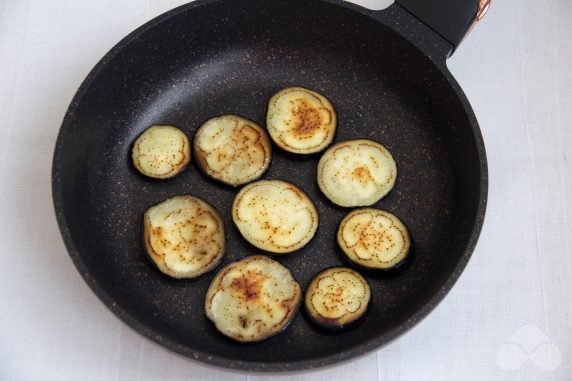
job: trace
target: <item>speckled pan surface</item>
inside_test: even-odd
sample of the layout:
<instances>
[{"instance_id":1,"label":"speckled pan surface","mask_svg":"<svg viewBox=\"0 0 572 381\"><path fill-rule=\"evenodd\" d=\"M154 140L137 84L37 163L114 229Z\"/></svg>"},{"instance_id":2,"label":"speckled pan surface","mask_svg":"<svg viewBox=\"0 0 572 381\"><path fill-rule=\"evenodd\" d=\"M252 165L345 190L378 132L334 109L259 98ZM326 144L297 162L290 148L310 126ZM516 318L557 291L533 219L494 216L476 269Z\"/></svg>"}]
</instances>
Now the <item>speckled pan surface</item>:
<instances>
[{"instance_id":1,"label":"speckled pan surface","mask_svg":"<svg viewBox=\"0 0 572 381\"><path fill-rule=\"evenodd\" d=\"M89 286L116 315L144 336L184 356L218 366L253 371L300 370L328 365L356 357L390 342L426 316L455 283L473 251L484 217L487 188L486 157L477 122L463 93L445 67L445 57L451 47L396 5L378 13L336 0L242 0L200 0L162 15L129 35L108 53L87 77L72 102L64 120L56 146L53 165L53 197L59 225L70 256ZM398 273L382 276L366 275L372 290L372 303L364 319L349 330L333 334L316 329L301 312L284 332L260 343L246 345L233 342L219 334L202 311L206 289L220 267L258 252L241 237L231 220L231 206L236 190L205 178L193 162L178 177L165 181L155 181L141 176L130 162L131 145L140 133L153 124L173 124L191 136L204 121L221 114L237 114L264 125L267 102L274 93L287 86L303 86L320 92L331 100L339 116L336 142L362 137L377 140L392 152L400 173L393 192L374 206L395 213L409 228L414 244L412 259ZM173 280L158 272L145 257L140 238L143 211L156 203L178 194L192 194L205 199L219 210L227 227L227 253L216 270L193 281ZM322 223L314 240L301 251L278 258L305 289L314 275L328 267L346 265L334 239L338 223L348 210L333 206L319 191L314 175L318 157L298 158L275 149L272 164L263 179L283 179L301 186L315 202Z\"/></svg>"}]
</instances>

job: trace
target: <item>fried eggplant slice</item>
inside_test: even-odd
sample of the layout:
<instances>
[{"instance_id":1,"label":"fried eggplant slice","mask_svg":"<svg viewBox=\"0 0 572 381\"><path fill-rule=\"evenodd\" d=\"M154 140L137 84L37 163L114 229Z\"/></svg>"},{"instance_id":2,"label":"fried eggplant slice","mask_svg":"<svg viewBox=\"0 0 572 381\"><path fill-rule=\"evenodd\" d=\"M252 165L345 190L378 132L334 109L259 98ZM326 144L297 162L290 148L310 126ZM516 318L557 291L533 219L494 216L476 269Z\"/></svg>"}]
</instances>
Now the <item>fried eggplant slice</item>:
<instances>
[{"instance_id":1,"label":"fried eggplant slice","mask_svg":"<svg viewBox=\"0 0 572 381\"><path fill-rule=\"evenodd\" d=\"M305 246L315 236L319 223L318 212L310 198L298 187L288 182L277 180L262 180L250 184L241 189L234 200L232 208L232 218L243 237L254 246L267 252L277 254L283 254L295 251Z\"/></svg>"},{"instance_id":2,"label":"fried eggplant slice","mask_svg":"<svg viewBox=\"0 0 572 381\"><path fill-rule=\"evenodd\" d=\"M394 214L378 209L364 208L352 211L342 219L338 228L337 239L339 245L349 261L360 267L375 270L390 270L400 265L406 258L410 249L411 241L409 233L406 227Z\"/></svg>"},{"instance_id":3,"label":"fried eggplant slice","mask_svg":"<svg viewBox=\"0 0 572 381\"><path fill-rule=\"evenodd\" d=\"M377 202L391 191L396 181L397 175L397 166L390 152L382 145L372 140L360 139L341 142L329 148L322 156L318 164L317 173L317 180L319 187L326 197L335 204L344 207L369 206Z\"/></svg>"},{"instance_id":4,"label":"fried eggplant slice","mask_svg":"<svg viewBox=\"0 0 572 381\"><path fill-rule=\"evenodd\" d=\"M336 329L340 329L357 320L366 312L371 297L371 293L369 284L359 273L352 269L343 267L335 267L326 270L320 273L313 278L305 293L305 304L306 310L312 321L325 328Z\"/></svg>"},{"instance_id":5,"label":"fried eggplant slice","mask_svg":"<svg viewBox=\"0 0 572 381\"><path fill-rule=\"evenodd\" d=\"M202 125L196 133L193 142L193 151L198 163L205 174L210 177L223 183L233 186L243 185L259 178L269 167L271 160L271 144L265 130L253 122L235 115L223 115L209 120Z\"/></svg>"},{"instance_id":6,"label":"fried eggplant slice","mask_svg":"<svg viewBox=\"0 0 572 381\"><path fill-rule=\"evenodd\" d=\"M225 246L225 238L223 220L215 209L206 202L196 197L185 195L168 199L148 209L144 214L143 233L144 245L148 256L158 269L165 274L174 278L195 278L213 269L218 263L224 254Z\"/></svg>"},{"instance_id":7,"label":"fried eggplant slice","mask_svg":"<svg viewBox=\"0 0 572 381\"><path fill-rule=\"evenodd\" d=\"M226 266L218 273L207 290L205 302L205 310L207 316L221 333L240 342L251 342L260 341L282 331L294 317L300 306L302 297L301 288L288 269L276 261L264 256L250 256Z\"/></svg>"},{"instance_id":8,"label":"fried eggplant slice","mask_svg":"<svg viewBox=\"0 0 572 381\"><path fill-rule=\"evenodd\" d=\"M267 117L267 126L270 136L281 149L298 154L311 154L321 151L331 144L335 136L337 125L337 117L333 106L329 100L322 95L314 91L299 87L291 87L280 91L271 98L269 102Z\"/></svg>"},{"instance_id":9,"label":"fried eggplant slice","mask_svg":"<svg viewBox=\"0 0 572 381\"><path fill-rule=\"evenodd\" d=\"M189 140L186 134L176 127L163 125L154 125L146 130L138 137L133 146L132 151L132 158L134 165L139 172L146 176L157 179L165 179L173 177L182 171L191 160L191 153Z\"/></svg>"}]
</instances>

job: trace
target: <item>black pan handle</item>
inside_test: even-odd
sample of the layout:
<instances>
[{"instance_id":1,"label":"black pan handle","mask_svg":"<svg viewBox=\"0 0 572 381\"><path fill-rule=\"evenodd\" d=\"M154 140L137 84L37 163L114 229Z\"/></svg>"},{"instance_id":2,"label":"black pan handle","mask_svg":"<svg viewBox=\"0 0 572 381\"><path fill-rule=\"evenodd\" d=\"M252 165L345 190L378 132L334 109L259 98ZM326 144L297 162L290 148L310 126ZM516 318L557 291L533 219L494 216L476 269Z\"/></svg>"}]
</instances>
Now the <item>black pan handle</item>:
<instances>
[{"instance_id":1,"label":"black pan handle","mask_svg":"<svg viewBox=\"0 0 572 381\"><path fill-rule=\"evenodd\" d=\"M440 35L456 48L470 31L477 21L483 17L489 8L491 0L396 0L396 3L413 15Z\"/></svg>"}]
</instances>

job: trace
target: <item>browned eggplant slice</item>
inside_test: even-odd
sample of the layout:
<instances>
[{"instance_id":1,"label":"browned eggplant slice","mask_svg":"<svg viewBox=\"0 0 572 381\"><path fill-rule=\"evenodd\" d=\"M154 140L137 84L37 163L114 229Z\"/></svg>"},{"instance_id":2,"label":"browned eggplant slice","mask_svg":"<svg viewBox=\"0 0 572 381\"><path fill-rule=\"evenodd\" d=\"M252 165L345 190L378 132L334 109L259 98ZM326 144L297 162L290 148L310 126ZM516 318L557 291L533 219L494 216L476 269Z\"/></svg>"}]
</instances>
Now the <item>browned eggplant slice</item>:
<instances>
[{"instance_id":1,"label":"browned eggplant slice","mask_svg":"<svg viewBox=\"0 0 572 381\"><path fill-rule=\"evenodd\" d=\"M184 169L191 160L191 154L189 140L187 136L184 132L173 126L159 125L154 125L146 130L138 137L133 146L132 153L132 158L134 165L138 171L147 176L158 179L164 179L172 177L176 175Z\"/></svg>"},{"instance_id":2,"label":"browned eggplant slice","mask_svg":"<svg viewBox=\"0 0 572 381\"><path fill-rule=\"evenodd\" d=\"M194 138L193 150L198 163L203 171L211 178L232 186L239 186L257 179L268 169L271 159L271 146L270 141L264 129L253 122L235 115L224 115L208 120L198 130Z\"/></svg>"},{"instance_id":3,"label":"browned eggplant slice","mask_svg":"<svg viewBox=\"0 0 572 381\"><path fill-rule=\"evenodd\" d=\"M288 269L279 263L265 256L250 256L226 266L218 273L207 290L205 302L205 309L207 317L212 321L220 332L233 339L242 342L252 342L259 341L282 331L294 317L300 306L302 297L301 288Z\"/></svg>"},{"instance_id":4,"label":"browned eggplant slice","mask_svg":"<svg viewBox=\"0 0 572 381\"><path fill-rule=\"evenodd\" d=\"M326 197L335 204L345 207L366 206L373 205L393 189L397 176L397 166L391 154L385 147L378 143L370 140L361 139L341 142L329 148L322 156L318 164L317 173L317 179L319 187Z\"/></svg>"},{"instance_id":5,"label":"browned eggplant slice","mask_svg":"<svg viewBox=\"0 0 572 381\"><path fill-rule=\"evenodd\" d=\"M329 100L322 95L314 91L299 87L291 87L283 90L274 95L269 102L267 118L267 127L271 137L280 148L293 153L302 154L311 154L321 151L331 144L335 136L337 121L335 110Z\"/></svg>"},{"instance_id":6,"label":"browned eggplant slice","mask_svg":"<svg viewBox=\"0 0 572 381\"><path fill-rule=\"evenodd\" d=\"M258 248L271 253L280 254L290 253L303 247L313 238L318 228L319 221L318 212L310 198L298 187L288 182L277 180L262 180L250 184L241 189L234 200L232 208L232 218L244 238Z\"/></svg>"},{"instance_id":7,"label":"browned eggplant slice","mask_svg":"<svg viewBox=\"0 0 572 381\"><path fill-rule=\"evenodd\" d=\"M338 243L348 259L358 266L369 269L378 270L390 270L400 265L406 258L409 252L411 241L409 233L404 224L394 215L386 211L369 208L363 208L351 212L341 220L337 235Z\"/></svg>"},{"instance_id":8,"label":"browned eggplant slice","mask_svg":"<svg viewBox=\"0 0 572 381\"><path fill-rule=\"evenodd\" d=\"M312 321L325 328L338 329L344 327L360 318L366 311L371 297L371 293L369 284L359 273L352 269L343 267L335 267L326 270L320 273L313 278L305 293L305 306L308 314Z\"/></svg>"},{"instance_id":9,"label":"browned eggplant slice","mask_svg":"<svg viewBox=\"0 0 572 381\"><path fill-rule=\"evenodd\" d=\"M214 207L196 197L185 195L168 199L150 208L145 212L143 234L145 248L148 256L160 271L174 278L193 278L203 274L214 268L223 256L225 247L225 238L223 221Z\"/></svg>"}]
</instances>

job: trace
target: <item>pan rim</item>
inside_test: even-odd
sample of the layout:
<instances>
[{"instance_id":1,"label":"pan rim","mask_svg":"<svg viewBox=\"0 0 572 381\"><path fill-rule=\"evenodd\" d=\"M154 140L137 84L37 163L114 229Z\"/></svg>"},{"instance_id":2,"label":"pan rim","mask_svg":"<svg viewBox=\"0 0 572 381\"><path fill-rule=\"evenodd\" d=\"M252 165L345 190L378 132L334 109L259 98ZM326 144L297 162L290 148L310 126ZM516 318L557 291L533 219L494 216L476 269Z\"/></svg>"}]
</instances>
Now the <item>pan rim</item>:
<instances>
[{"instance_id":1,"label":"pan rim","mask_svg":"<svg viewBox=\"0 0 572 381\"><path fill-rule=\"evenodd\" d=\"M114 300L92 276L88 266L84 262L71 234L64 210L65 206L61 177L63 162L62 153L78 106L101 71L118 53L144 33L178 14L226 0L196 0L173 9L154 18L133 31L113 46L88 74L76 92L65 114L58 134L52 161L52 198L58 226L67 251L75 266L92 291L111 312L129 327L152 342L176 354L204 365L236 371L277 372L290 371L300 371L336 365L367 354L388 344L403 334L409 331L423 319L442 301L452 288L465 268L476 246L484 222L488 190L488 173L485 147L477 120L466 96L457 82L444 64L440 64L439 60L429 58L438 69L458 96L470 123L480 164L480 184L478 192L479 199L472 231L459 259L452 272L437 293L431 296L425 305L413 313L407 321L388 330L388 332L348 349L337 353L295 362L271 362L241 361L192 349L175 341L164 337L145 325L115 302ZM372 18L408 41L403 35L372 15L383 11L373 11L342 0L313 0L342 7ZM419 52L427 56L422 50L416 47Z\"/></svg>"}]
</instances>

